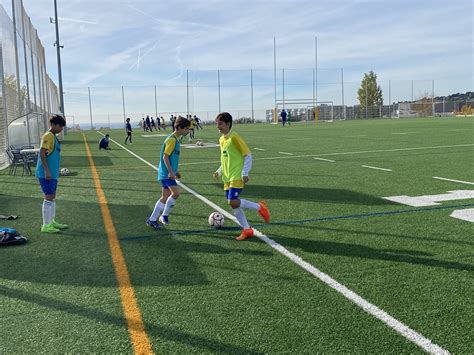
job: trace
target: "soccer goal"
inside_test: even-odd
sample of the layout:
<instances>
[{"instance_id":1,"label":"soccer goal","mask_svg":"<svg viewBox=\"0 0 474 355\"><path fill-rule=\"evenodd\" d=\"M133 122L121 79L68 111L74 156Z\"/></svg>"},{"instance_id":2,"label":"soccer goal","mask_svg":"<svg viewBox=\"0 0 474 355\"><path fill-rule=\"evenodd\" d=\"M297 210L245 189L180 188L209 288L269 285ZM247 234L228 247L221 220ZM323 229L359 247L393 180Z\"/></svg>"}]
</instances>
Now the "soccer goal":
<instances>
[{"instance_id":1,"label":"soccer goal","mask_svg":"<svg viewBox=\"0 0 474 355\"><path fill-rule=\"evenodd\" d=\"M273 111L273 118L272 123L277 124L280 119L280 114L283 108L287 111L287 118L289 122L316 122L319 120L328 122L332 122L334 118L334 112L333 101L314 101L310 99L293 99L289 100L276 100L276 106Z\"/></svg>"}]
</instances>

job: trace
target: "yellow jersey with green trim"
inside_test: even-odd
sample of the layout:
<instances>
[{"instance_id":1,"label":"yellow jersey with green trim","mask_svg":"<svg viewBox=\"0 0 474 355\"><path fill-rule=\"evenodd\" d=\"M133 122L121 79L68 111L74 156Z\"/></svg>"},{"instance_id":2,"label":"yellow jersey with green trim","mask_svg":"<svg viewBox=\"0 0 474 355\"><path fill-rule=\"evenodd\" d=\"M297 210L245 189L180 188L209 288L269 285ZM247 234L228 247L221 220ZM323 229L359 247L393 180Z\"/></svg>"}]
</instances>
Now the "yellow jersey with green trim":
<instances>
[{"instance_id":1,"label":"yellow jersey with green trim","mask_svg":"<svg viewBox=\"0 0 474 355\"><path fill-rule=\"evenodd\" d=\"M222 135L219 140L219 142L221 153L221 169L222 179L225 184L230 182L242 180L242 171L244 164L244 156L251 154L250 150L245 141L235 132L231 131L226 135Z\"/></svg>"}]
</instances>

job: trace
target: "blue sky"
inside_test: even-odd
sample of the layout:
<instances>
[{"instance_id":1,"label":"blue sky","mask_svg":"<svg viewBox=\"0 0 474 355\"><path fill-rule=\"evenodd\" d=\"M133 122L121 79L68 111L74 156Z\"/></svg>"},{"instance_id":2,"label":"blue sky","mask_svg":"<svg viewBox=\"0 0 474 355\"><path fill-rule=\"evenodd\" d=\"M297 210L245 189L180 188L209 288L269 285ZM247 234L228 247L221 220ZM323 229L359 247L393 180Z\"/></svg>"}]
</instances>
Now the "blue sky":
<instances>
[{"instance_id":1,"label":"blue sky","mask_svg":"<svg viewBox=\"0 0 474 355\"><path fill-rule=\"evenodd\" d=\"M221 79L230 85L239 86L249 82L249 69L256 69L255 76L262 76L261 85L273 85L273 36L277 41L277 61L279 83L282 79L281 68L286 68L286 95L298 95L311 96L314 61L314 37L318 36L318 97L340 103L340 68L344 68L346 103L352 104L363 73L375 70L386 99L390 79L392 96L411 96L411 80L415 80L415 96L431 90L431 80L435 80L435 95L442 95L473 90L473 2L469 0L392 1L380 0L327 1L305 0L258 0L220 1L216 0L160 1L125 1L58 0L62 43L65 47L62 53L64 88L71 93L89 87L173 86L186 84L186 70L209 70L191 73L191 82L201 86L216 85L216 69L224 70ZM48 19L54 15L53 0L24 0L24 5L46 49L48 72L56 82L57 75L54 42L54 27ZM198 105L199 97L206 96L206 92L195 89L193 93L193 105ZM10 8L10 0L0 0L3 7ZM127 96L140 95L139 90L129 90ZM182 96L182 91L178 93L168 95ZM241 70L232 73L226 69ZM146 95L153 96L148 89ZM274 89L267 87L269 93Z\"/></svg>"}]
</instances>

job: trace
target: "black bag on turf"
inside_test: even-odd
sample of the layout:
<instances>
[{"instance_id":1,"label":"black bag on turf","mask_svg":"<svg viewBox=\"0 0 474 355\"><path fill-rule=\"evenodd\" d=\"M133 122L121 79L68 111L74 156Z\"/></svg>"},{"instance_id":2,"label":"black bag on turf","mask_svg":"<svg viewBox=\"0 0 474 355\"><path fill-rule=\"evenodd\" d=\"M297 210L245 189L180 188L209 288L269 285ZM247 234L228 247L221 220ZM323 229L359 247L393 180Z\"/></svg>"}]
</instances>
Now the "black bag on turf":
<instances>
[{"instance_id":1,"label":"black bag on turf","mask_svg":"<svg viewBox=\"0 0 474 355\"><path fill-rule=\"evenodd\" d=\"M19 234L15 229L9 228L0 228L0 246L2 246L24 244L28 241L27 238Z\"/></svg>"}]
</instances>

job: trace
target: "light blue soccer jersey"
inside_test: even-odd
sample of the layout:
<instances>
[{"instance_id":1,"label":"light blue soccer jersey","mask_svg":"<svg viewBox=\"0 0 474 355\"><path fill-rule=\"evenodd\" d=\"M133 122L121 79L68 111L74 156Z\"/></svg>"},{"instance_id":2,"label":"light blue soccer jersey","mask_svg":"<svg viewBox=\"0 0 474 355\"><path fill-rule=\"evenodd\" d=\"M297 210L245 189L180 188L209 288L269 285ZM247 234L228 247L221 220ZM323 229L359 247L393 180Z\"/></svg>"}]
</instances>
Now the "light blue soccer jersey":
<instances>
[{"instance_id":1,"label":"light blue soccer jersey","mask_svg":"<svg viewBox=\"0 0 474 355\"><path fill-rule=\"evenodd\" d=\"M168 136L163 144L160 154L160 162L158 168L158 180L168 179L169 172L164 162L164 154L169 155L169 158L172 169L175 174L178 170L179 161L180 153L180 142L174 134Z\"/></svg>"},{"instance_id":2,"label":"light blue soccer jersey","mask_svg":"<svg viewBox=\"0 0 474 355\"><path fill-rule=\"evenodd\" d=\"M41 148L45 148L45 142L51 139L51 134L54 138L54 144L52 150L47 152L46 159L50 172L52 179L59 179L60 161L60 157L61 145L57 137L51 132L46 132L42 139L42 144ZM45 178L45 173L43 165L41 159L40 155L38 155L37 166L35 172L35 176L38 178Z\"/></svg>"}]
</instances>

